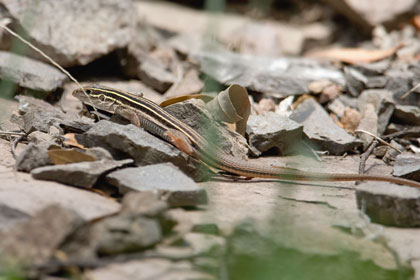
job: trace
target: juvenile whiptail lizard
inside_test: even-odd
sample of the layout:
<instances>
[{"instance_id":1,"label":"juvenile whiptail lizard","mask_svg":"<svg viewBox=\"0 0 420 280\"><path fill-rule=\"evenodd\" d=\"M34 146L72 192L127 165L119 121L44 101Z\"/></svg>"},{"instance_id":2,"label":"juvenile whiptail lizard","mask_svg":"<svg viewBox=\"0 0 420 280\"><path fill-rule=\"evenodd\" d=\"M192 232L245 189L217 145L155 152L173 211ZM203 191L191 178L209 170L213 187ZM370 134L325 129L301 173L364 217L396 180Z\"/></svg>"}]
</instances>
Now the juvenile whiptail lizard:
<instances>
[{"instance_id":1,"label":"juvenile whiptail lizard","mask_svg":"<svg viewBox=\"0 0 420 280\"><path fill-rule=\"evenodd\" d=\"M72 94L85 104L106 112L114 114L118 114L127 119L133 124L169 142L182 151L195 158L200 160L213 167L222 170L238 175L250 178L254 177L265 178L270 178L295 181L379 181L388 182L420 188L420 183L412 180L388 176L357 174L335 174L308 172L301 171L296 169L270 166L240 161L227 154L214 144L210 143L192 128L167 112L161 107L155 103L143 97L126 92L98 85L84 87L85 94L82 89L76 89Z\"/></svg>"}]
</instances>

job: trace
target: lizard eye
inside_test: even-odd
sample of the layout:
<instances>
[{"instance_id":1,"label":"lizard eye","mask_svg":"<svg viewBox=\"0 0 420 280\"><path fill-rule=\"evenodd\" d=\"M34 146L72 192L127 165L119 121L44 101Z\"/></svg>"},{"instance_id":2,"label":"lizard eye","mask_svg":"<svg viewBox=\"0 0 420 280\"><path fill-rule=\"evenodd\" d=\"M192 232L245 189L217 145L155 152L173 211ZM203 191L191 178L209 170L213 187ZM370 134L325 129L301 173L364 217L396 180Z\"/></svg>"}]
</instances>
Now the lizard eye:
<instances>
[{"instance_id":1,"label":"lizard eye","mask_svg":"<svg viewBox=\"0 0 420 280\"><path fill-rule=\"evenodd\" d=\"M86 89L88 90L85 90L86 94L90 95L92 92L90 89Z\"/></svg>"}]
</instances>

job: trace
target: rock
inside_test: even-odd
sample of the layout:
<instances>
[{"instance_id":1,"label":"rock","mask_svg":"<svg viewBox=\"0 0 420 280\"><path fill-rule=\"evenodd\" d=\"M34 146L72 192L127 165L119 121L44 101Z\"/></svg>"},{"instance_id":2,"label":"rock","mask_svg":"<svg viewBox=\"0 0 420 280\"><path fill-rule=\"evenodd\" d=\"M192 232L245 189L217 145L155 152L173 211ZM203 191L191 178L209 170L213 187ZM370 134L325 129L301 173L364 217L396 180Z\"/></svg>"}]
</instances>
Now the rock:
<instances>
[{"instance_id":1,"label":"rock","mask_svg":"<svg viewBox=\"0 0 420 280\"><path fill-rule=\"evenodd\" d=\"M366 77L361 73L355 69L350 67L345 67L344 70L344 74L346 81L347 89L350 94L354 97L360 96L359 95L365 87L368 81Z\"/></svg>"},{"instance_id":2,"label":"rock","mask_svg":"<svg viewBox=\"0 0 420 280\"><path fill-rule=\"evenodd\" d=\"M408 154L399 154L396 158L395 163L393 169L393 175L396 176L405 178L417 181L420 181L420 155Z\"/></svg>"},{"instance_id":3,"label":"rock","mask_svg":"<svg viewBox=\"0 0 420 280\"><path fill-rule=\"evenodd\" d=\"M148 217L156 217L163 213L164 211L168 209L168 204L164 201L159 199L159 195L153 192L128 192L124 197L122 203L122 212L127 213L134 215L140 215Z\"/></svg>"},{"instance_id":4,"label":"rock","mask_svg":"<svg viewBox=\"0 0 420 280\"><path fill-rule=\"evenodd\" d=\"M18 171L29 172L33 169L53 164L49 157L48 152L49 147L55 143L49 142L43 142L38 144L30 143L26 146L25 150L19 154L16 160L16 168Z\"/></svg>"},{"instance_id":5,"label":"rock","mask_svg":"<svg viewBox=\"0 0 420 280\"><path fill-rule=\"evenodd\" d=\"M173 104L165 108L166 111L194 129L201 135L210 141L217 144L224 152L242 160L247 158L248 148L245 138L233 131L227 128L221 123L217 122L211 113L207 109L203 101L195 99L191 99L186 101Z\"/></svg>"},{"instance_id":6,"label":"rock","mask_svg":"<svg viewBox=\"0 0 420 280\"><path fill-rule=\"evenodd\" d=\"M393 114L395 106L394 102L392 99L392 93L386 90L380 89L372 89L370 90L366 90L362 92L358 99L358 107L360 112L364 113L364 109L367 103L374 105L374 113L377 114L377 130L374 134L382 135L385 131Z\"/></svg>"},{"instance_id":7,"label":"rock","mask_svg":"<svg viewBox=\"0 0 420 280\"><path fill-rule=\"evenodd\" d=\"M419 82L416 80L417 74L411 71L404 62L400 67L396 66L386 71L385 76L387 79L385 89L393 93L393 100L397 102L397 104L417 106L420 102L420 96L417 94L411 94L407 97L405 99L401 99L401 96L411 89Z\"/></svg>"},{"instance_id":8,"label":"rock","mask_svg":"<svg viewBox=\"0 0 420 280\"><path fill-rule=\"evenodd\" d=\"M112 185L118 187L121 193L126 193L130 191L151 192L157 192L171 207L188 206L196 206L207 202L207 198L205 190L197 185L193 180L184 174L176 167L169 163L161 163L163 164L158 164L134 168L127 168L113 172L112 172L106 176L107 181Z\"/></svg>"},{"instance_id":9,"label":"rock","mask_svg":"<svg viewBox=\"0 0 420 280\"><path fill-rule=\"evenodd\" d=\"M398 23L412 15L416 2L415 0L406 0L395 2L391 0L377 0L366 2L367 1L347 0L341 0L337 1L333 0L326 1L339 12L346 16L346 17L360 26L366 31L370 31L374 26L381 25L386 25L389 27L396 27Z\"/></svg>"},{"instance_id":10,"label":"rock","mask_svg":"<svg viewBox=\"0 0 420 280\"><path fill-rule=\"evenodd\" d=\"M342 118L344 114L346 107L343 102L339 99L337 99L339 98L335 99L330 103L327 106L329 111L333 112L334 114L340 118Z\"/></svg>"},{"instance_id":11,"label":"rock","mask_svg":"<svg viewBox=\"0 0 420 280\"><path fill-rule=\"evenodd\" d=\"M420 189L388 183L382 183L370 182L368 183L362 183L356 187L356 196L358 208L367 214L373 222L389 226L406 227L420 227Z\"/></svg>"},{"instance_id":12,"label":"rock","mask_svg":"<svg viewBox=\"0 0 420 280\"><path fill-rule=\"evenodd\" d=\"M225 253L226 249L226 243L225 238L209 234L191 232L184 235L184 240L187 244L193 248L193 252L198 255L198 254L206 255L213 254L211 255L221 256Z\"/></svg>"},{"instance_id":13,"label":"rock","mask_svg":"<svg viewBox=\"0 0 420 280\"><path fill-rule=\"evenodd\" d=\"M26 57L7 52L0 51L0 78L3 80L8 80L15 83L21 87L30 89L35 91L52 92L63 86L63 83L67 80L67 76L52 66L36 60Z\"/></svg>"},{"instance_id":14,"label":"rock","mask_svg":"<svg viewBox=\"0 0 420 280\"><path fill-rule=\"evenodd\" d=\"M42 209L32 218L5 233L0 242L0 249L2 252L2 260L9 260L20 263L27 264L40 264L46 261L53 256L53 254L59 245L64 241L66 237L82 224L82 218L72 211L61 207L57 205L52 205Z\"/></svg>"},{"instance_id":15,"label":"rock","mask_svg":"<svg viewBox=\"0 0 420 280\"><path fill-rule=\"evenodd\" d=\"M160 225L156 220L135 215L120 214L105 218L84 226L80 228L71 236L67 240L60 248L68 255L70 259L78 260L82 259L87 260L94 258L98 255L103 256L137 252L147 249L156 244L161 240L162 236Z\"/></svg>"},{"instance_id":16,"label":"rock","mask_svg":"<svg viewBox=\"0 0 420 280\"><path fill-rule=\"evenodd\" d=\"M368 103L364 106L363 111L359 125L358 124L357 130L361 130L369 132L374 135L377 135L378 133L377 129L378 117L375 111L374 105L370 103ZM370 144L374 138L374 137L368 134L361 132L358 137L364 144L364 148L366 149Z\"/></svg>"},{"instance_id":17,"label":"rock","mask_svg":"<svg viewBox=\"0 0 420 280\"><path fill-rule=\"evenodd\" d=\"M85 153L87 155L93 156L95 159L100 160L113 160L113 158L109 151L105 150L104 148L98 147L93 147L88 149L87 149Z\"/></svg>"},{"instance_id":18,"label":"rock","mask_svg":"<svg viewBox=\"0 0 420 280\"><path fill-rule=\"evenodd\" d=\"M45 133L49 133L49 128L54 125L58 126L59 121L65 118L64 114L55 107L45 101L28 96L17 96L19 103L19 110L21 122L21 127L26 133L30 133L34 131L40 131Z\"/></svg>"},{"instance_id":19,"label":"rock","mask_svg":"<svg viewBox=\"0 0 420 280\"><path fill-rule=\"evenodd\" d=\"M253 20L243 15L224 13L215 15L171 3L163 2L136 2L137 14L153 26L159 30L165 30L173 34L188 35L194 38L198 43L192 45L191 40L177 40L184 45L184 51L190 52L206 46L206 40L203 40L204 35L209 34L216 39L215 41L221 42L227 47L248 54L257 54L267 56L277 56L286 54L293 55L298 55L306 48L329 40L332 34L332 28L325 24L315 23L293 26L287 22L283 22L265 19L264 21L257 20ZM179 20L175 22L171 22L167 20L167 11L171 9L171 15ZM208 30L208 22L217 22L219 28Z\"/></svg>"},{"instance_id":20,"label":"rock","mask_svg":"<svg viewBox=\"0 0 420 280\"><path fill-rule=\"evenodd\" d=\"M63 67L78 65L84 65L118 48L126 46L130 39L131 25L133 6L131 0L117 0L91 1L79 3L69 0L57 2L53 0L43 1L35 6L23 0L8 1L2 0L1 2L12 18L15 24L21 26L32 42L43 50L52 58ZM26 18L29 13L37 15L36 24ZM38 58L40 56L32 51L28 55ZM48 76L42 76L44 80Z\"/></svg>"},{"instance_id":21,"label":"rock","mask_svg":"<svg viewBox=\"0 0 420 280\"><path fill-rule=\"evenodd\" d=\"M406 105L396 105L395 110L393 115L398 121L399 122L403 124L416 125L420 125L420 107L416 106Z\"/></svg>"},{"instance_id":22,"label":"rock","mask_svg":"<svg viewBox=\"0 0 420 280\"><path fill-rule=\"evenodd\" d=\"M91 128L93 124L93 119L88 118L84 117L80 118L80 116L77 117L77 119L73 119L73 117L66 115L66 118L60 121L59 120L58 128L55 126L51 126L50 129L49 133L53 135L52 131L50 130L58 130L59 133L62 132L62 134L71 133L81 133L85 132Z\"/></svg>"},{"instance_id":23,"label":"rock","mask_svg":"<svg viewBox=\"0 0 420 280\"><path fill-rule=\"evenodd\" d=\"M203 89L204 87L204 83L199 77L199 71L195 69L189 69L185 74L180 81L175 83L166 93L165 91L165 98L167 98L184 95L200 93Z\"/></svg>"},{"instance_id":24,"label":"rock","mask_svg":"<svg viewBox=\"0 0 420 280\"><path fill-rule=\"evenodd\" d=\"M14 121L27 133L38 131L46 133L50 133L53 126L58 130L59 134L63 134L64 131L77 132L86 131L92 126L92 122L89 120L83 120L76 116L70 116L65 114L56 107L53 106L45 101L28 96L17 96L19 103L19 112L20 116L16 117Z\"/></svg>"},{"instance_id":25,"label":"rock","mask_svg":"<svg viewBox=\"0 0 420 280\"><path fill-rule=\"evenodd\" d=\"M341 85L337 85L332 83L333 84L331 84L327 86L323 89L319 98L319 102L322 104L324 104L331 101L336 99L342 92L343 91L343 87Z\"/></svg>"},{"instance_id":26,"label":"rock","mask_svg":"<svg viewBox=\"0 0 420 280\"><path fill-rule=\"evenodd\" d=\"M95 241L91 240L96 244L96 252L101 255L112 255L140 251L150 247L158 243L162 237L161 229L158 222L152 219L129 215L125 216L121 215L106 219L94 225L92 231L94 231Z\"/></svg>"},{"instance_id":27,"label":"rock","mask_svg":"<svg viewBox=\"0 0 420 280\"><path fill-rule=\"evenodd\" d=\"M270 112L265 115L256 115L258 116L251 115L248 121L247 130L250 145L256 149L261 153L265 152L273 148L277 150L279 154L284 155L292 151L294 145L298 143L302 139L303 131L303 126L292 120L286 117L272 112Z\"/></svg>"},{"instance_id":28,"label":"rock","mask_svg":"<svg viewBox=\"0 0 420 280\"><path fill-rule=\"evenodd\" d=\"M356 69L363 74L367 76L370 78L373 76L378 76L376 75L382 76L384 72L390 68L391 66L391 60L389 59L384 59L379 61L371 63L353 65L352 67Z\"/></svg>"},{"instance_id":29,"label":"rock","mask_svg":"<svg viewBox=\"0 0 420 280\"><path fill-rule=\"evenodd\" d=\"M314 99L310 98L304 101L298 106L290 117L293 120L303 125L304 126L303 130L306 136L314 144L321 150L326 150L333 155L339 155L352 150L360 146L361 142L348 134L343 129L336 125L321 106Z\"/></svg>"},{"instance_id":30,"label":"rock","mask_svg":"<svg viewBox=\"0 0 420 280\"><path fill-rule=\"evenodd\" d=\"M267 113L268 112L275 112L276 110L276 105L272 98L263 98L257 103L259 104L254 104L253 109L255 109L256 110L258 115L263 115Z\"/></svg>"},{"instance_id":31,"label":"rock","mask_svg":"<svg viewBox=\"0 0 420 280\"><path fill-rule=\"evenodd\" d=\"M10 207L0 202L0 234L3 232L7 231L19 224L27 220L30 216L21 211L18 210Z\"/></svg>"},{"instance_id":32,"label":"rock","mask_svg":"<svg viewBox=\"0 0 420 280\"><path fill-rule=\"evenodd\" d=\"M122 159L128 156L134 159L136 165L140 166L165 162L170 162L177 166L188 175L196 178L199 172L196 161L170 144L163 141L152 135L144 130L133 125L120 125L105 120L101 120L93 126L90 130L83 134L76 136L77 141L86 147L101 147L109 151L115 159Z\"/></svg>"},{"instance_id":33,"label":"rock","mask_svg":"<svg viewBox=\"0 0 420 280\"><path fill-rule=\"evenodd\" d=\"M395 159L399 154L400 156L400 152L391 147L387 147L386 150L385 154L382 159L384 162L390 165L394 164ZM391 140L390 145L391 145L401 151L403 151L405 150L404 146L403 146L396 141L395 140Z\"/></svg>"},{"instance_id":34,"label":"rock","mask_svg":"<svg viewBox=\"0 0 420 280\"><path fill-rule=\"evenodd\" d=\"M344 85L344 77L342 72L313 60L302 58L272 58L253 56L247 56L229 52L205 52L203 51L194 56L200 61L202 70L204 72L219 82L226 85L239 84L250 90L266 93L279 98L283 98L292 95L296 95L309 92L308 85L310 82L322 79L328 79L340 85Z\"/></svg>"},{"instance_id":35,"label":"rock","mask_svg":"<svg viewBox=\"0 0 420 280\"><path fill-rule=\"evenodd\" d=\"M366 87L370 89L379 88L385 88L386 84L387 84L388 80L386 76L376 76L372 77L368 77L367 79L367 82Z\"/></svg>"},{"instance_id":36,"label":"rock","mask_svg":"<svg viewBox=\"0 0 420 280\"><path fill-rule=\"evenodd\" d=\"M114 213L120 209L120 204L115 201L98 194L88 191L76 188L72 188L55 182L34 180L29 174L18 172L9 173L0 172L0 204L8 208L13 209L31 217L43 208L51 204L57 204L67 209L72 210L80 215L83 219L87 221Z\"/></svg>"},{"instance_id":37,"label":"rock","mask_svg":"<svg viewBox=\"0 0 420 280\"><path fill-rule=\"evenodd\" d=\"M46 180L59 182L65 184L87 188L91 188L97 181L99 177L105 173L113 170L133 163L133 159L127 159L118 161L110 160L103 160L87 162L81 162L48 166L36 168L31 171L32 177L39 180Z\"/></svg>"},{"instance_id":38,"label":"rock","mask_svg":"<svg viewBox=\"0 0 420 280\"><path fill-rule=\"evenodd\" d=\"M139 78L146 84L159 92L163 93L168 90L171 85L177 81L176 76L171 72L167 70L165 65L156 60L149 58L143 58L143 61L139 64L138 74Z\"/></svg>"},{"instance_id":39,"label":"rock","mask_svg":"<svg viewBox=\"0 0 420 280\"><path fill-rule=\"evenodd\" d=\"M27 136L28 141L29 141L35 144L38 144L46 142L53 142L53 138L50 134L39 131L34 131Z\"/></svg>"},{"instance_id":40,"label":"rock","mask_svg":"<svg viewBox=\"0 0 420 280\"><path fill-rule=\"evenodd\" d=\"M117 263L113 264L93 270L87 270L85 273L87 279L98 280L145 280L153 279L158 280L166 280L181 279L190 280L194 279L207 280L215 280L215 278L204 272L196 270L190 262L186 261L181 261L175 262L163 259L142 259L140 260L134 260L121 263Z\"/></svg>"}]
</instances>

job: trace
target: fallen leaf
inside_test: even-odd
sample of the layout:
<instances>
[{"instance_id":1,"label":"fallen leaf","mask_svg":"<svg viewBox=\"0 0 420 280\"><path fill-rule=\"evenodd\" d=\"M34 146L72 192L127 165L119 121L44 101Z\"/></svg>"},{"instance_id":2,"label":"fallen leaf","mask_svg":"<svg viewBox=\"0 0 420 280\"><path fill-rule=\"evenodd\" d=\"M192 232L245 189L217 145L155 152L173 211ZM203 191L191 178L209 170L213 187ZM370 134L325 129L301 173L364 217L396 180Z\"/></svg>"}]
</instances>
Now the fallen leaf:
<instances>
[{"instance_id":1,"label":"fallen leaf","mask_svg":"<svg viewBox=\"0 0 420 280\"><path fill-rule=\"evenodd\" d=\"M373 49L351 48L341 48L327 49L308 52L305 56L311 58L321 58L344 62L344 63L355 64L370 63L384 59L393 55L401 46L396 47L387 49Z\"/></svg>"},{"instance_id":2,"label":"fallen leaf","mask_svg":"<svg viewBox=\"0 0 420 280\"><path fill-rule=\"evenodd\" d=\"M63 143L64 145L72 147L76 147L85 150L87 150L87 148L77 142L76 138L74 133L67 133L69 134L65 134L64 137L66 139Z\"/></svg>"},{"instance_id":3,"label":"fallen leaf","mask_svg":"<svg viewBox=\"0 0 420 280\"><path fill-rule=\"evenodd\" d=\"M227 122L227 123L236 124L235 131L244 136L246 131L246 126L251 110L251 106L247 90L243 87L234 83L225 90L221 92L212 100L206 104L206 108L220 121Z\"/></svg>"},{"instance_id":4,"label":"fallen leaf","mask_svg":"<svg viewBox=\"0 0 420 280\"><path fill-rule=\"evenodd\" d=\"M85 153L75 149L64 149L60 147L54 145L49 148L48 153L50 159L53 163L57 165L59 164L63 164L79 162L90 161L97 161L95 160L97 159L90 155L85 154Z\"/></svg>"}]
</instances>

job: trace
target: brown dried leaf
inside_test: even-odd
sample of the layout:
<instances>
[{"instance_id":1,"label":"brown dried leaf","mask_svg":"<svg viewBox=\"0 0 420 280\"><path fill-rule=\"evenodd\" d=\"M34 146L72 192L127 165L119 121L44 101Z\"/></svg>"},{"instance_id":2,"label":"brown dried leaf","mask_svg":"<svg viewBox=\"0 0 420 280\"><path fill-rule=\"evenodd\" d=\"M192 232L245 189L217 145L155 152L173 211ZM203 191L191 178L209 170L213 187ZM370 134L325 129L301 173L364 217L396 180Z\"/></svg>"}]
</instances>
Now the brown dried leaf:
<instances>
[{"instance_id":1,"label":"brown dried leaf","mask_svg":"<svg viewBox=\"0 0 420 280\"><path fill-rule=\"evenodd\" d=\"M87 150L87 148L77 142L76 138L74 133L67 133L69 134L65 134L64 136L66 140L63 143L64 145L72 147L76 147L83 150Z\"/></svg>"},{"instance_id":2,"label":"brown dried leaf","mask_svg":"<svg viewBox=\"0 0 420 280\"><path fill-rule=\"evenodd\" d=\"M247 90L243 87L237 84L233 84L223 91L218 94L216 98L206 104L207 109L219 120L229 123L236 123L236 131L244 137L246 130L246 125L251 111L251 107L249 99Z\"/></svg>"},{"instance_id":3,"label":"brown dried leaf","mask_svg":"<svg viewBox=\"0 0 420 280\"><path fill-rule=\"evenodd\" d=\"M63 149L60 147L55 146L51 146L48 152L49 157L52 162L57 165L58 164L63 164L79 162L89 161L93 161L97 160L93 156L85 154L85 153L75 149Z\"/></svg>"},{"instance_id":4,"label":"brown dried leaf","mask_svg":"<svg viewBox=\"0 0 420 280\"><path fill-rule=\"evenodd\" d=\"M345 63L354 64L369 63L381 60L391 56L402 46L397 46L397 47L386 49L374 49L376 50L357 48L341 48L327 49L308 52L305 56L311 58L323 58L336 61L340 61Z\"/></svg>"}]
</instances>

